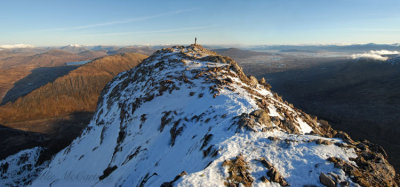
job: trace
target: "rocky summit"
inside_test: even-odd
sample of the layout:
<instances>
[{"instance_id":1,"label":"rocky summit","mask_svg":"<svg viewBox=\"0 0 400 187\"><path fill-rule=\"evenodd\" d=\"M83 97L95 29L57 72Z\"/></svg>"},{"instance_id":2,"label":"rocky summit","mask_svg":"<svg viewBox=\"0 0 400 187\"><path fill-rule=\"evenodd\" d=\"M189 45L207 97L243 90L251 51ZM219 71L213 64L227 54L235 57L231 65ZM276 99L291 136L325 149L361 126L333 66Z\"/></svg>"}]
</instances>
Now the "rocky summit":
<instances>
[{"instance_id":1,"label":"rocky summit","mask_svg":"<svg viewBox=\"0 0 400 187\"><path fill-rule=\"evenodd\" d=\"M39 161L41 148L36 148L13 155L0 162L0 184L7 186L26 184L34 186L201 186L398 186L398 178L393 168L387 161L387 156L383 148L366 141L360 142L354 141L344 132L334 130L326 123L296 108L271 91L267 81L246 76L236 62L230 58L219 55L198 45L189 45L162 49L156 52L136 67L115 77L104 89L100 97L95 115L83 133L50 161ZM14 167L8 167L11 161Z\"/></svg>"}]
</instances>

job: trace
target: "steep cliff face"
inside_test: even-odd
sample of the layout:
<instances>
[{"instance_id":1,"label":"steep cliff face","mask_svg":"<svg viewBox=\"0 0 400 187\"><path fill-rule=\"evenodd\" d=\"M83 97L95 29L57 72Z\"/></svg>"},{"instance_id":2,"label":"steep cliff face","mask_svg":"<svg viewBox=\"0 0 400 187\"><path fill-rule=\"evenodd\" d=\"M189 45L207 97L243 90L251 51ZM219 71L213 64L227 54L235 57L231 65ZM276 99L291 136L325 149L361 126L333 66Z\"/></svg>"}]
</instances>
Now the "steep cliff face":
<instances>
[{"instance_id":1,"label":"steep cliff face","mask_svg":"<svg viewBox=\"0 0 400 187\"><path fill-rule=\"evenodd\" d=\"M241 185L248 186L257 186L268 185L275 186L334 185L367 186L398 186L395 182L396 173L386 159L386 154L381 147L365 142L354 142L346 133L334 130L327 124L318 122L316 117L312 117L294 107L269 90L269 86L265 81L246 76L238 65L231 58L221 56L198 45L185 46L178 46L157 51L134 69L118 75L103 90L96 112L87 129L69 146L55 156L38 177L32 177L32 186L208 186Z\"/></svg>"}]
</instances>

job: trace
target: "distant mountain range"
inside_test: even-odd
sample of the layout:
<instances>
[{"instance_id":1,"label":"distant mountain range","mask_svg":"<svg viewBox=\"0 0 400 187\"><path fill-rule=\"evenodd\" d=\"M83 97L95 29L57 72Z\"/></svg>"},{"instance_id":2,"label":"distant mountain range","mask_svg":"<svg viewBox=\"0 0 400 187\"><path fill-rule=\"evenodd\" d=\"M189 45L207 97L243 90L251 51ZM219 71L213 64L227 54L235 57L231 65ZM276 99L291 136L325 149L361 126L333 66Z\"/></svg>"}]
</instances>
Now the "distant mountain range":
<instances>
[{"instance_id":1,"label":"distant mountain range","mask_svg":"<svg viewBox=\"0 0 400 187\"><path fill-rule=\"evenodd\" d=\"M213 50L226 56L228 56L242 59L243 58L248 58L256 56L265 55L270 55L269 53L265 52L259 52L255 51L247 50L236 48L223 48L219 49L215 49Z\"/></svg>"},{"instance_id":2,"label":"distant mountain range","mask_svg":"<svg viewBox=\"0 0 400 187\"><path fill-rule=\"evenodd\" d=\"M100 46L102 45L96 46L92 46L74 45L66 45L68 46L59 47L59 49L70 52L75 53L80 53L86 51L101 51L107 54L108 55L123 53L139 53L148 55L154 52L156 50L152 48L154 47L144 46L125 46L121 47L117 46Z\"/></svg>"},{"instance_id":3,"label":"distant mountain range","mask_svg":"<svg viewBox=\"0 0 400 187\"><path fill-rule=\"evenodd\" d=\"M371 43L367 44L363 44L343 45L264 45L252 46L244 47L247 49L260 51L267 50L289 51L327 51L348 52L357 52L361 51L380 50L400 50L400 44L378 44Z\"/></svg>"},{"instance_id":4,"label":"distant mountain range","mask_svg":"<svg viewBox=\"0 0 400 187\"><path fill-rule=\"evenodd\" d=\"M318 44L312 45L308 44L300 45L302 44L296 45L236 45L205 45L205 47L214 49L231 48L236 48L252 50L272 50L295 51L304 51L302 52L311 51L325 50L332 51L358 51L381 50L400 50L400 43L388 44L381 44L369 43L367 44L347 44L343 45L329 44ZM109 51L116 51L120 49L127 48L131 48L154 49L159 49L167 47L171 47L173 45L154 45L150 46L136 45L128 46L106 45L92 45L94 46L86 45L72 44L64 46L40 47L36 47L32 45L26 44L15 44L13 45L0 45L0 50L12 50L35 49L60 49L65 50L71 52L81 52L87 50L93 50L100 51L98 50Z\"/></svg>"}]
</instances>

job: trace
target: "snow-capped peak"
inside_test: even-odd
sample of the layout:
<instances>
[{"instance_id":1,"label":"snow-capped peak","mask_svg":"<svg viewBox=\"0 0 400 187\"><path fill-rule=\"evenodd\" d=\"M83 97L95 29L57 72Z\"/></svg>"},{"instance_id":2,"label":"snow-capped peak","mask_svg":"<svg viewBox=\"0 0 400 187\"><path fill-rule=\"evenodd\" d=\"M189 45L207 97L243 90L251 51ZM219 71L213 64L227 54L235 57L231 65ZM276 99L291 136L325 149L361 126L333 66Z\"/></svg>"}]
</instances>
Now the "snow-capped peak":
<instances>
[{"instance_id":1,"label":"snow-capped peak","mask_svg":"<svg viewBox=\"0 0 400 187\"><path fill-rule=\"evenodd\" d=\"M76 44L71 44L67 45L67 47L84 47L84 45Z\"/></svg>"},{"instance_id":2,"label":"snow-capped peak","mask_svg":"<svg viewBox=\"0 0 400 187\"><path fill-rule=\"evenodd\" d=\"M134 69L116 76L104 89L99 100L96 113L85 131L69 146L55 156L37 178L32 177L32 186L224 186L260 186L269 185L273 186L338 185L394 185L395 170L387 163L384 151L379 147L366 142L355 142L345 133L333 130L328 124L322 123L281 99L277 94L270 91L266 81L246 76L236 62L228 57L221 56L198 45L185 46L178 46L159 50ZM380 172L370 172L371 167Z\"/></svg>"}]
</instances>

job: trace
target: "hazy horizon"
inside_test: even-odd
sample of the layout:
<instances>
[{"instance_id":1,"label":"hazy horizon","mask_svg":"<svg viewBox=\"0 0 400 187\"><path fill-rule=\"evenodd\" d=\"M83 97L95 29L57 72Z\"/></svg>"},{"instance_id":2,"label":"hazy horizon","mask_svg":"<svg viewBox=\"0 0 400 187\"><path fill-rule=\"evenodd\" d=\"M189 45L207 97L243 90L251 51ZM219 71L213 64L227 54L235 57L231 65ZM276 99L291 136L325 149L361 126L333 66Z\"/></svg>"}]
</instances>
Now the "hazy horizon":
<instances>
[{"instance_id":1,"label":"hazy horizon","mask_svg":"<svg viewBox=\"0 0 400 187\"><path fill-rule=\"evenodd\" d=\"M127 44L123 45L113 44L73 44L51 45L41 45L37 46L35 45L18 43L12 44L0 44L0 49L16 49L21 48L19 49L26 48L57 48L70 46L73 47L94 47L98 46L109 47L151 47L164 46L168 46L185 45L183 46L194 44L192 43L188 43L164 44ZM336 43L318 44L256 44L252 45L238 44L201 44L200 45L211 47L224 48L241 48L243 49L255 47L277 47L281 46L296 47L319 47L336 46L340 47L341 46L374 45L400 46L400 43L358 43L340 44Z\"/></svg>"}]
</instances>

